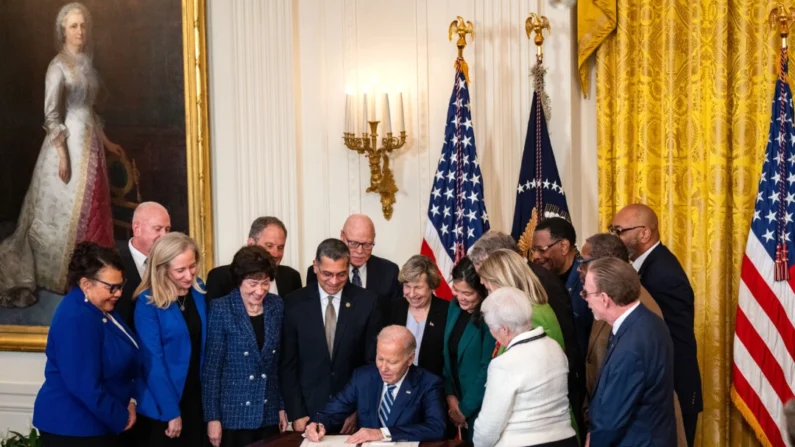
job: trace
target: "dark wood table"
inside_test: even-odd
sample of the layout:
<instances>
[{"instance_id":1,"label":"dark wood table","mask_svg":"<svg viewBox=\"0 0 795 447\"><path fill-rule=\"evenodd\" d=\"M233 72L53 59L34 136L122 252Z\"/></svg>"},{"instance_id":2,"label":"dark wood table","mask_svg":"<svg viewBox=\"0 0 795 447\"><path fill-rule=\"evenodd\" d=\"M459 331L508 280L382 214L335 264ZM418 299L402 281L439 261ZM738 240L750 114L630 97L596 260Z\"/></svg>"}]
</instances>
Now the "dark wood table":
<instances>
[{"instance_id":1,"label":"dark wood table","mask_svg":"<svg viewBox=\"0 0 795 447\"><path fill-rule=\"evenodd\" d=\"M286 432L275 437L271 437L251 445L250 447L299 447L303 441L303 438L300 433L294 432ZM431 442L424 442L420 443L420 447L465 447L470 445L462 441L458 441L448 440L449 441Z\"/></svg>"}]
</instances>

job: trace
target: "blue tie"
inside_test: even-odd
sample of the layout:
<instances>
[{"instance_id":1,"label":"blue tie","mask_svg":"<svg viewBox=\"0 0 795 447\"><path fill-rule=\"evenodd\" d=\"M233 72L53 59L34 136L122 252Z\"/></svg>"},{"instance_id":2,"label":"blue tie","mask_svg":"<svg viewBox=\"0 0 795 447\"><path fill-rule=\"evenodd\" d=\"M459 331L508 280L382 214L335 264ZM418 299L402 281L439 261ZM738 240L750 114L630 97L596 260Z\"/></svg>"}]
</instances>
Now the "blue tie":
<instances>
[{"instance_id":1,"label":"blue tie","mask_svg":"<svg viewBox=\"0 0 795 447\"><path fill-rule=\"evenodd\" d=\"M379 410L379 420L382 426L383 427L387 427L387 421L392 407L394 403L393 391L394 391L397 385L387 385L387 390L383 397Z\"/></svg>"},{"instance_id":2,"label":"blue tie","mask_svg":"<svg viewBox=\"0 0 795 447\"><path fill-rule=\"evenodd\" d=\"M352 275L353 275L352 279L352 283L358 287L362 287L362 283L358 267L354 266L352 270Z\"/></svg>"}]
</instances>

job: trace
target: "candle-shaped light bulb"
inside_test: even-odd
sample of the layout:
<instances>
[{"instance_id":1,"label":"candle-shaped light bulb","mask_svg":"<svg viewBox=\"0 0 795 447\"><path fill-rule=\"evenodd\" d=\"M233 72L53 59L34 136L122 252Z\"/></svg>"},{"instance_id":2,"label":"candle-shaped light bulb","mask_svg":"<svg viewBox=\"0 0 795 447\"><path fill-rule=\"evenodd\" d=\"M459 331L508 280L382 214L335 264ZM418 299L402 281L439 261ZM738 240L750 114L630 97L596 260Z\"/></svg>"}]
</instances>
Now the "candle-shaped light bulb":
<instances>
[{"instance_id":1,"label":"candle-shaped light bulb","mask_svg":"<svg viewBox=\"0 0 795 447\"><path fill-rule=\"evenodd\" d=\"M397 130L402 132L406 130L405 125L405 120L402 91L398 95L397 119Z\"/></svg>"},{"instance_id":2,"label":"candle-shaped light bulb","mask_svg":"<svg viewBox=\"0 0 795 447\"><path fill-rule=\"evenodd\" d=\"M351 110L352 106L351 102L352 100L350 94L346 94L345 117L345 121L344 132L348 133L351 132L351 127L352 123L351 120Z\"/></svg>"},{"instance_id":3,"label":"candle-shaped light bulb","mask_svg":"<svg viewBox=\"0 0 795 447\"><path fill-rule=\"evenodd\" d=\"M384 123L384 134L392 133L390 109L388 94L385 93L383 96L382 111L382 119Z\"/></svg>"},{"instance_id":4,"label":"candle-shaped light bulb","mask_svg":"<svg viewBox=\"0 0 795 447\"><path fill-rule=\"evenodd\" d=\"M368 98L367 93L364 93L363 97L362 120L362 133L369 133L368 118Z\"/></svg>"}]
</instances>

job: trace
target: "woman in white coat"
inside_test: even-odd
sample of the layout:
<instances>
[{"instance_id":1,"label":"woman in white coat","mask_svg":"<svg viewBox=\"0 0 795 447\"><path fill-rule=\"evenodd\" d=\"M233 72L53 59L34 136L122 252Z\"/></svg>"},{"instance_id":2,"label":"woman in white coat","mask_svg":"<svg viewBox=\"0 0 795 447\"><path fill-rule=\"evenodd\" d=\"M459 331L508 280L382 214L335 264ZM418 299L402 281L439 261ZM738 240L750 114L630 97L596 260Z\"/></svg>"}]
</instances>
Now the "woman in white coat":
<instances>
[{"instance_id":1,"label":"woman in white coat","mask_svg":"<svg viewBox=\"0 0 795 447\"><path fill-rule=\"evenodd\" d=\"M506 348L505 352L491 361L489 367L485 394L481 411L475 423L473 441L475 447L500 447L527 446L550 447L577 447L578 443L569 415L568 384L567 380L568 366L567 358L557 342L546 336L542 327L533 329L531 323L532 307L526 295L520 289L505 287L492 292L482 304L481 310L492 335Z\"/></svg>"}]
</instances>

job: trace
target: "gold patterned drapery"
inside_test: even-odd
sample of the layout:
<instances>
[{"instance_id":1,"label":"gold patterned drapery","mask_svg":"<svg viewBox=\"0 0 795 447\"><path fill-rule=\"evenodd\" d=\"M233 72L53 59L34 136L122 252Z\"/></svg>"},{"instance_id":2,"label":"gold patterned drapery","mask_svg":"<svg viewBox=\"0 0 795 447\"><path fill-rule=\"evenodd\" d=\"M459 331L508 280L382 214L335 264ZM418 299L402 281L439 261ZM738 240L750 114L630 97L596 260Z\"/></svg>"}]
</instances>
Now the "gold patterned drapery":
<instances>
[{"instance_id":1,"label":"gold patterned drapery","mask_svg":"<svg viewBox=\"0 0 795 447\"><path fill-rule=\"evenodd\" d=\"M704 410L699 420L696 446L758 446L758 441L730 400L732 348L741 258L744 254L767 137L776 72L777 36L766 24L771 5L759 0L617 0L616 29L597 49L597 106L600 227L605 228L617 210L628 203L643 202L654 208L660 217L662 241L672 249L687 271L695 292L695 327L704 394Z\"/></svg>"}]
</instances>

